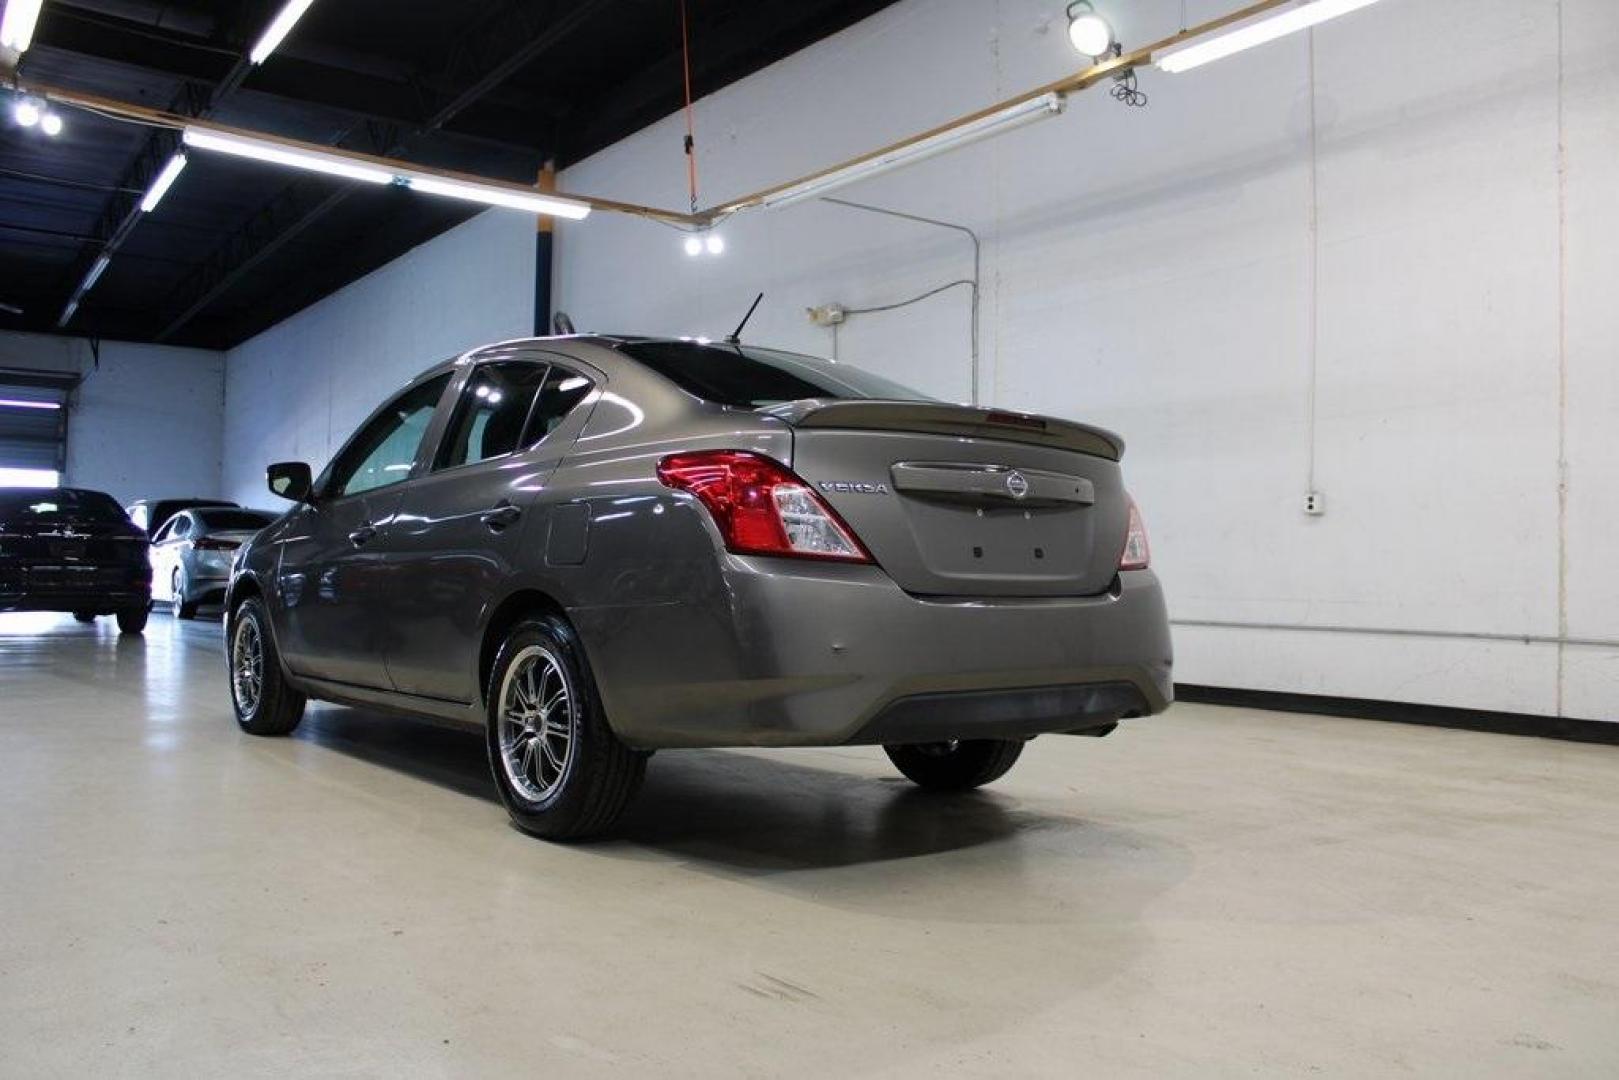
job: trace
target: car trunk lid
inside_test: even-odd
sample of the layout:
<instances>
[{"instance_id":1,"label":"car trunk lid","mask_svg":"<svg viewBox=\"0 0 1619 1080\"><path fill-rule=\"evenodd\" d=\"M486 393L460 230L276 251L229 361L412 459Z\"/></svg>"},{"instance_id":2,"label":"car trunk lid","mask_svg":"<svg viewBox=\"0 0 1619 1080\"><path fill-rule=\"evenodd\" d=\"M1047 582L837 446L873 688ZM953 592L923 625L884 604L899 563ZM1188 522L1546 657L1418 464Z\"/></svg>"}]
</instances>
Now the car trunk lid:
<instances>
[{"instance_id":1,"label":"car trunk lid","mask_svg":"<svg viewBox=\"0 0 1619 1080\"><path fill-rule=\"evenodd\" d=\"M838 512L895 582L916 595L1043 597L1104 593L1114 579L1128 521L1128 504L1118 464L1123 442L1103 429L1047 417L941 404L913 402L796 402L763 410L794 425L793 468Z\"/></svg>"}]
</instances>

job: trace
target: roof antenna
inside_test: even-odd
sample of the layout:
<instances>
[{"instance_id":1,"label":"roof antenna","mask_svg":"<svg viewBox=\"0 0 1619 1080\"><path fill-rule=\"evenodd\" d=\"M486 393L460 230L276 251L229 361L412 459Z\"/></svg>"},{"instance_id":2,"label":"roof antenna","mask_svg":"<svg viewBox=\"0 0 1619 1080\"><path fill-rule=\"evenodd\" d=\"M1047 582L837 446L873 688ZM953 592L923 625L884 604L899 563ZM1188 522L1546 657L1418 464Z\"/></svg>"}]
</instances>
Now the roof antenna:
<instances>
[{"instance_id":1,"label":"roof antenna","mask_svg":"<svg viewBox=\"0 0 1619 1080\"><path fill-rule=\"evenodd\" d=\"M740 335L762 300L764 293L761 291L750 306L743 318L732 333L724 339L727 344L734 345L740 345Z\"/></svg>"},{"instance_id":2,"label":"roof antenna","mask_svg":"<svg viewBox=\"0 0 1619 1080\"><path fill-rule=\"evenodd\" d=\"M553 333L557 335L573 335L577 332L571 319L565 312L557 311L553 316L552 323Z\"/></svg>"}]
</instances>

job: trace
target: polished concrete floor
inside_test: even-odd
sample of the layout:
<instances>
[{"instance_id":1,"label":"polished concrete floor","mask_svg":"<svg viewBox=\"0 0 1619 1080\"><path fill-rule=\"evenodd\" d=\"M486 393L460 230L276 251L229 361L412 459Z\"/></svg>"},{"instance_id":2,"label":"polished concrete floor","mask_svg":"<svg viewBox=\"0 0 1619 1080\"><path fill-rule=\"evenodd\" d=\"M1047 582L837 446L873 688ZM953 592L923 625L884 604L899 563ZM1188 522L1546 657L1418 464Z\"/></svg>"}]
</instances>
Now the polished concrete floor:
<instances>
[{"instance_id":1,"label":"polished concrete floor","mask_svg":"<svg viewBox=\"0 0 1619 1080\"><path fill-rule=\"evenodd\" d=\"M227 712L218 623L179 624L156 614L144 639L51 616L0 616L0 1074L7 1076L776 1076L886 1076L1619 1075L1619 749L1414 727L1186 706L1102 740L1043 738L1004 782L977 796L939 800L912 791L874 750L661 753L618 840L564 848L529 839L505 825L477 736L322 705L291 740L242 737Z\"/></svg>"}]
</instances>

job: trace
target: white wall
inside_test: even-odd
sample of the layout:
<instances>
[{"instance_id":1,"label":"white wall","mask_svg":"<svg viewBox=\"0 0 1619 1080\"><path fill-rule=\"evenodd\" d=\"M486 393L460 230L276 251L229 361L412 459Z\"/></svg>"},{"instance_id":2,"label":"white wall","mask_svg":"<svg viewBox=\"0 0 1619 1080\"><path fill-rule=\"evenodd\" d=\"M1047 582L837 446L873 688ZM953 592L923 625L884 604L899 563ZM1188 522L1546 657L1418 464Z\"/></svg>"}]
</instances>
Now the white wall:
<instances>
[{"instance_id":1,"label":"white wall","mask_svg":"<svg viewBox=\"0 0 1619 1080\"><path fill-rule=\"evenodd\" d=\"M534 218L512 211L489 211L432 240L233 349L227 354L223 486L229 497L249 505L269 505L274 499L264 489L264 467L274 460L305 460L319 470L370 411L424 368L475 345L532 333L535 271Z\"/></svg>"},{"instance_id":2,"label":"white wall","mask_svg":"<svg viewBox=\"0 0 1619 1080\"><path fill-rule=\"evenodd\" d=\"M222 449L224 356L218 351L103 341L97 367L88 342L82 339L0 331L0 367L79 373L84 378L71 401L65 484L109 492L125 503L141 497L219 496Z\"/></svg>"},{"instance_id":3,"label":"white wall","mask_svg":"<svg viewBox=\"0 0 1619 1080\"><path fill-rule=\"evenodd\" d=\"M982 400L1098 421L1127 435L1127 476L1146 513L1177 624L1178 678L1191 682L1619 720L1619 421L1619 5L1607 0L1390 0L1315 31L1186 75L1141 74L1151 107L1129 110L1097 91L1073 99L1066 115L837 194L971 225L984 237ZM705 205L812 170L1061 75L1077 66L1052 0L908 0L699 103L697 131ZM716 334L728 330L758 288L768 294L749 336L826 354L831 338L804 318L804 307L834 301L860 306L901 299L968 271L967 243L952 233L814 203L730 220L724 258L687 259L674 232L633 219L598 215L560 234L557 299L583 329ZM842 357L947 397L967 398L967 293L957 289L899 312L855 318L839 335ZM685 203L680 117L671 117L564 173L563 188L679 208ZM1152 40L1178 28L1179 0L1108 2L1127 44ZM1186 0L1191 21L1228 11L1237 0ZM1318 519L1300 512L1312 476L1329 509Z\"/></svg>"}]
</instances>

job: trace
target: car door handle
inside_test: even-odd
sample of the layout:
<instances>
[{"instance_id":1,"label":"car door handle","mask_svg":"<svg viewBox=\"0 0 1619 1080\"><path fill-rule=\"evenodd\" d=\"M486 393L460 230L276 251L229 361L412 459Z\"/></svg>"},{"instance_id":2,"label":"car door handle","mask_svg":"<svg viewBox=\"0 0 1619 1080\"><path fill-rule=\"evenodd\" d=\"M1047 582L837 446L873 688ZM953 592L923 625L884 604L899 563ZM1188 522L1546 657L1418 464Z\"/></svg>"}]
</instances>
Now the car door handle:
<instances>
[{"instance_id":1,"label":"car door handle","mask_svg":"<svg viewBox=\"0 0 1619 1080\"><path fill-rule=\"evenodd\" d=\"M366 524L349 533L348 537L352 545L357 548L363 546L372 540L377 534L377 530L372 524Z\"/></svg>"},{"instance_id":2,"label":"car door handle","mask_svg":"<svg viewBox=\"0 0 1619 1080\"><path fill-rule=\"evenodd\" d=\"M500 532L519 521L522 513L520 508L508 502L503 502L480 515L480 519L491 532Z\"/></svg>"}]
</instances>

